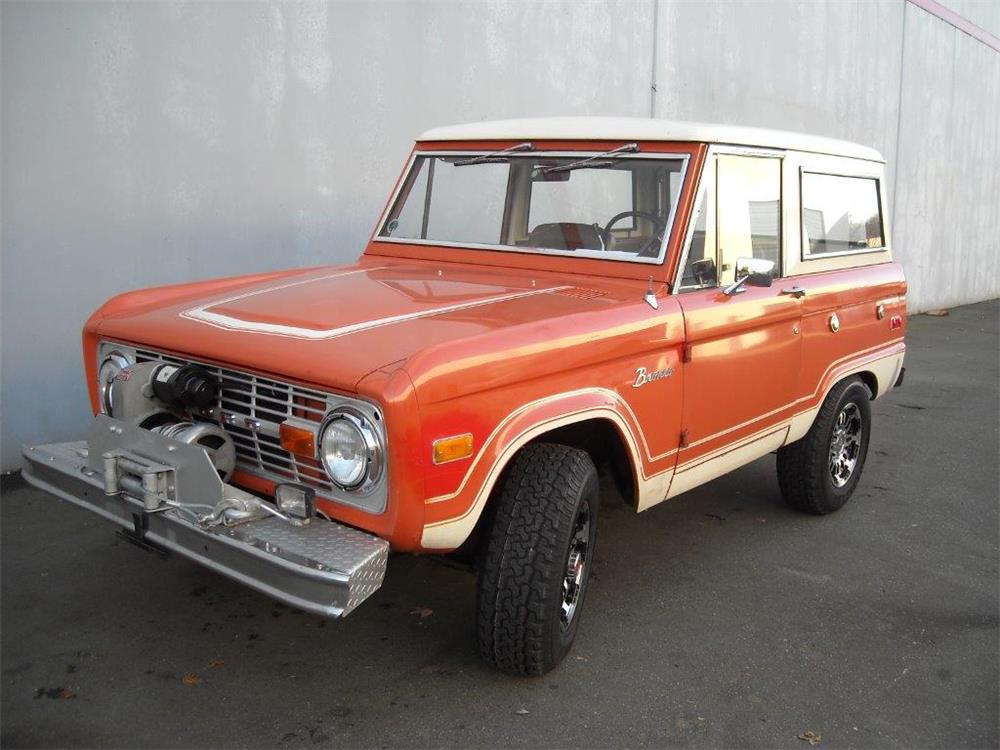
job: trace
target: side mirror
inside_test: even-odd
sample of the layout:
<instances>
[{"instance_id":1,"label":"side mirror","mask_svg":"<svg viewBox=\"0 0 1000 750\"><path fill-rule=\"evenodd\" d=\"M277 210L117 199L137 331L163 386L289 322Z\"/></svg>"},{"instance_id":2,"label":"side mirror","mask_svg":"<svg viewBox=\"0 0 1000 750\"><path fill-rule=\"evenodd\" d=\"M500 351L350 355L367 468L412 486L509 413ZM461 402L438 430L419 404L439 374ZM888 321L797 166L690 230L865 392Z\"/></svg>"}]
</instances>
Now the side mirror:
<instances>
[{"instance_id":1,"label":"side mirror","mask_svg":"<svg viewBox=\"0 0 1000 750\"><path fill-rule=\"evenodd\" d=\"M700 260L694 261L691 265L691 270L692 274L699 286L714 286L717 282L717 273L714 260L710 258L705 258Z\"/></svg>"},{"instance_id":2,"label":"side mirror","mask_svg":"<svg viewBox=\"0 0 1000 750\"><path fill-rule=\"evenodd\" d=\"M770 287L776 272L776 262L764 259L740 257L736 262L735 281L723 289L724 294L730 296L744 292L746 285L761 287Z\"/></svg>"}]
</instances>

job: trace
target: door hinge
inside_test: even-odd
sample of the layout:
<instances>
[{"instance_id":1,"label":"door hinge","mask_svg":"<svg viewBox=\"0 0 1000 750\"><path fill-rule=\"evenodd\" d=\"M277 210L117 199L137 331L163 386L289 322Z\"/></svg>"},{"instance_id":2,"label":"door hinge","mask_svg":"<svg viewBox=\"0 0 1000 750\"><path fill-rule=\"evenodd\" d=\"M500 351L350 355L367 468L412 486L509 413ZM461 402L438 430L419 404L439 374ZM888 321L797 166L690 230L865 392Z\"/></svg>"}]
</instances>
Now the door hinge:
<instances>
[{"instance_id":1,"label":"door hinge","mask_svg":"<svg viewBox=\"0 0 1000 750\"><path fill-rule=\"evenodd\" d=\"M689 429L682 429L680 435L679 448L682 449L687 448L689 444L688 438L689 436Z\"/></svg>"},{"instance_id":2,"label":"door hinge","mask_svg":"<svg viewBox=\"0 0 1000 750\"><path fill-rule=\"evenodd\" d=\"M691 344L685 344L682 351L682 362L687 363L691 362L692 358L692 348L693 348Z\"/></svg>"}]
</instances>

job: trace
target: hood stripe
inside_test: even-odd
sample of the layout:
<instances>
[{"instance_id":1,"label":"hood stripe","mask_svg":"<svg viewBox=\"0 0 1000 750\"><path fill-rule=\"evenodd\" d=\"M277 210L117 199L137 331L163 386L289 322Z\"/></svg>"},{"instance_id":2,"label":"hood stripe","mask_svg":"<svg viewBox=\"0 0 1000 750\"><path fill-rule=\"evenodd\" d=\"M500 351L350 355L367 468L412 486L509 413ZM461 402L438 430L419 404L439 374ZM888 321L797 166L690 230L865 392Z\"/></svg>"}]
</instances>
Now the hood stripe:
<instances>
[{"instance_id":1,"label":"hood stripe","mask_svg":"<svg viewBox=\"0 0 1000 750\"><path fill-rule=\"evenodd\" d=\"M308 282L303 281L253 292L190 309L181 313L180 317L224 329L312 340L329 339L407 321L455 311L474 308L500 302L564 290L570 287L562 286L498 295L464 303L460 303L366 321L331 329L317 330L285 325L243 320L207 310L212 307L259 294ZM364 270L331 275L344 276L374 269L363 269ZM328 276L309 280L319 280Z\"/></svg>"},{"instance_id":2,"label":"hood stripe","mask_svg":"<svg viewBox=\"0 0 1000 750\"><path fill-rule=\"evenodd\" d=\"M389 266L369 267L345 271L341 271L321 276L295 280L262 289L257 289L221 299L212 302L183 312L181 317L188 317L188 314L207 310L209 308L241 300L258 295L325 280L385 269Z\"/></svg>"}]
</instances>

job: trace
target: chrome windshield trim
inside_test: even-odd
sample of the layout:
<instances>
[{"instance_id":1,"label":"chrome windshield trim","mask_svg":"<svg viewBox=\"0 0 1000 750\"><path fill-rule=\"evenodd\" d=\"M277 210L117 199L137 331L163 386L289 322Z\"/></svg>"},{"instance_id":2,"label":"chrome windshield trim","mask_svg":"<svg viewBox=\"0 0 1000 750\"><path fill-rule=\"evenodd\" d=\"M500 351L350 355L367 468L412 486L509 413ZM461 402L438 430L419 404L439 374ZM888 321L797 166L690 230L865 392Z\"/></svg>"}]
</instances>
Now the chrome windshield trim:
<instances>
[{"instance_id":1,"label":"chrome windshield trim","mask_svg":"<svg viewBox=\"0 0 1000 750\"><path fill-rule=\"evenodd\" d=\"M631 253L617 251L571 250L562 250L546 248L529 248L506 245L385 237L380 234L410 175L417 157L428 156L474 156L478 151L436 150L413 151L395 190L378 220L368 243L374 242L416 246L498 251L526 255L546 255L582 258L593 260L651 265L662 265L673 233L680 194L672 201L663 238L657 257L640 258ZM667 159L681 162L680 177L680 192L685 188L691 155L685 152L638 152L616 155L616 159L622 161L633 159L647 160L656 159ZM508 154L510 159L529 158L601 156L606 151L535 151ZM493 153L483 149L482 154Z\"/></svg>"},{"instance_id":2,"label":"chrome windshield trim","mask_svg":"<svg viewBox=\"0 0 1000 750\"><path fill-rule=\"evenodd\" d=\"M689 253L697 217L703 208L708 185L706 178L707 171L716 153L715 149L711 147L707 151L698 180L698 191L692 204L692 209L689 216L684 240L670 287L671 294L675 295L680 293L683 280L683 273Z\"/></svg>"},{"instance_id":3,"label":"chrome windshield trim","mask_svg":"<svg viewBox=\"0 0 1000 750\"><path fill-rule=\"evenodd\" d=\"M525 248L506 245L493 245L473 243L465 243L411 239L376 237L373 241L402 245L410 245L464 249L498 251L512 254L531 255L546 255L583 258L590 260L599 260L609 262L623 262L662 265L662 245L660 256L656 257L640 258L630 253L614 251L568 250L563 250L544 248Z\"/></svg>"}]
</instances>

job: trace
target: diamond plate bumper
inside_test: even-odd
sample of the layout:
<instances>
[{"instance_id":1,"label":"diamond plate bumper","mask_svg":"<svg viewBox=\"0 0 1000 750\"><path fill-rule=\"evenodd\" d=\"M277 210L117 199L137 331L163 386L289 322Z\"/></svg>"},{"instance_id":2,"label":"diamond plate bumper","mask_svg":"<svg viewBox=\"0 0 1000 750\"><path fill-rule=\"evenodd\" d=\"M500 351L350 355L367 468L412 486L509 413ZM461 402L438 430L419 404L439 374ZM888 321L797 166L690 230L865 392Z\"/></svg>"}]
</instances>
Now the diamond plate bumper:
<instances>
[{"instance_id":1,"label":"diamond plate bumper","mask_svg":"<svg viewBox=\"0 0 1000 750\"><path fill-rule=\"evenodd\" d=\"M106 495L104 479L89 462L87 441L31 446L24 449L23 475L28 482L60 498L80 506L128 529L143 529L143 539L192 560L289 605L329 617L345 616L381 586L386 568L389 545L385 540L337 523L317 519L305 526L295 527L276 517L228 527L204 528L175 510L145 512L142 502L124 493ZM185 467L177 467L178 480ZM218 498L204 498L211 504Z\"/></svg>"}]
</instances>

